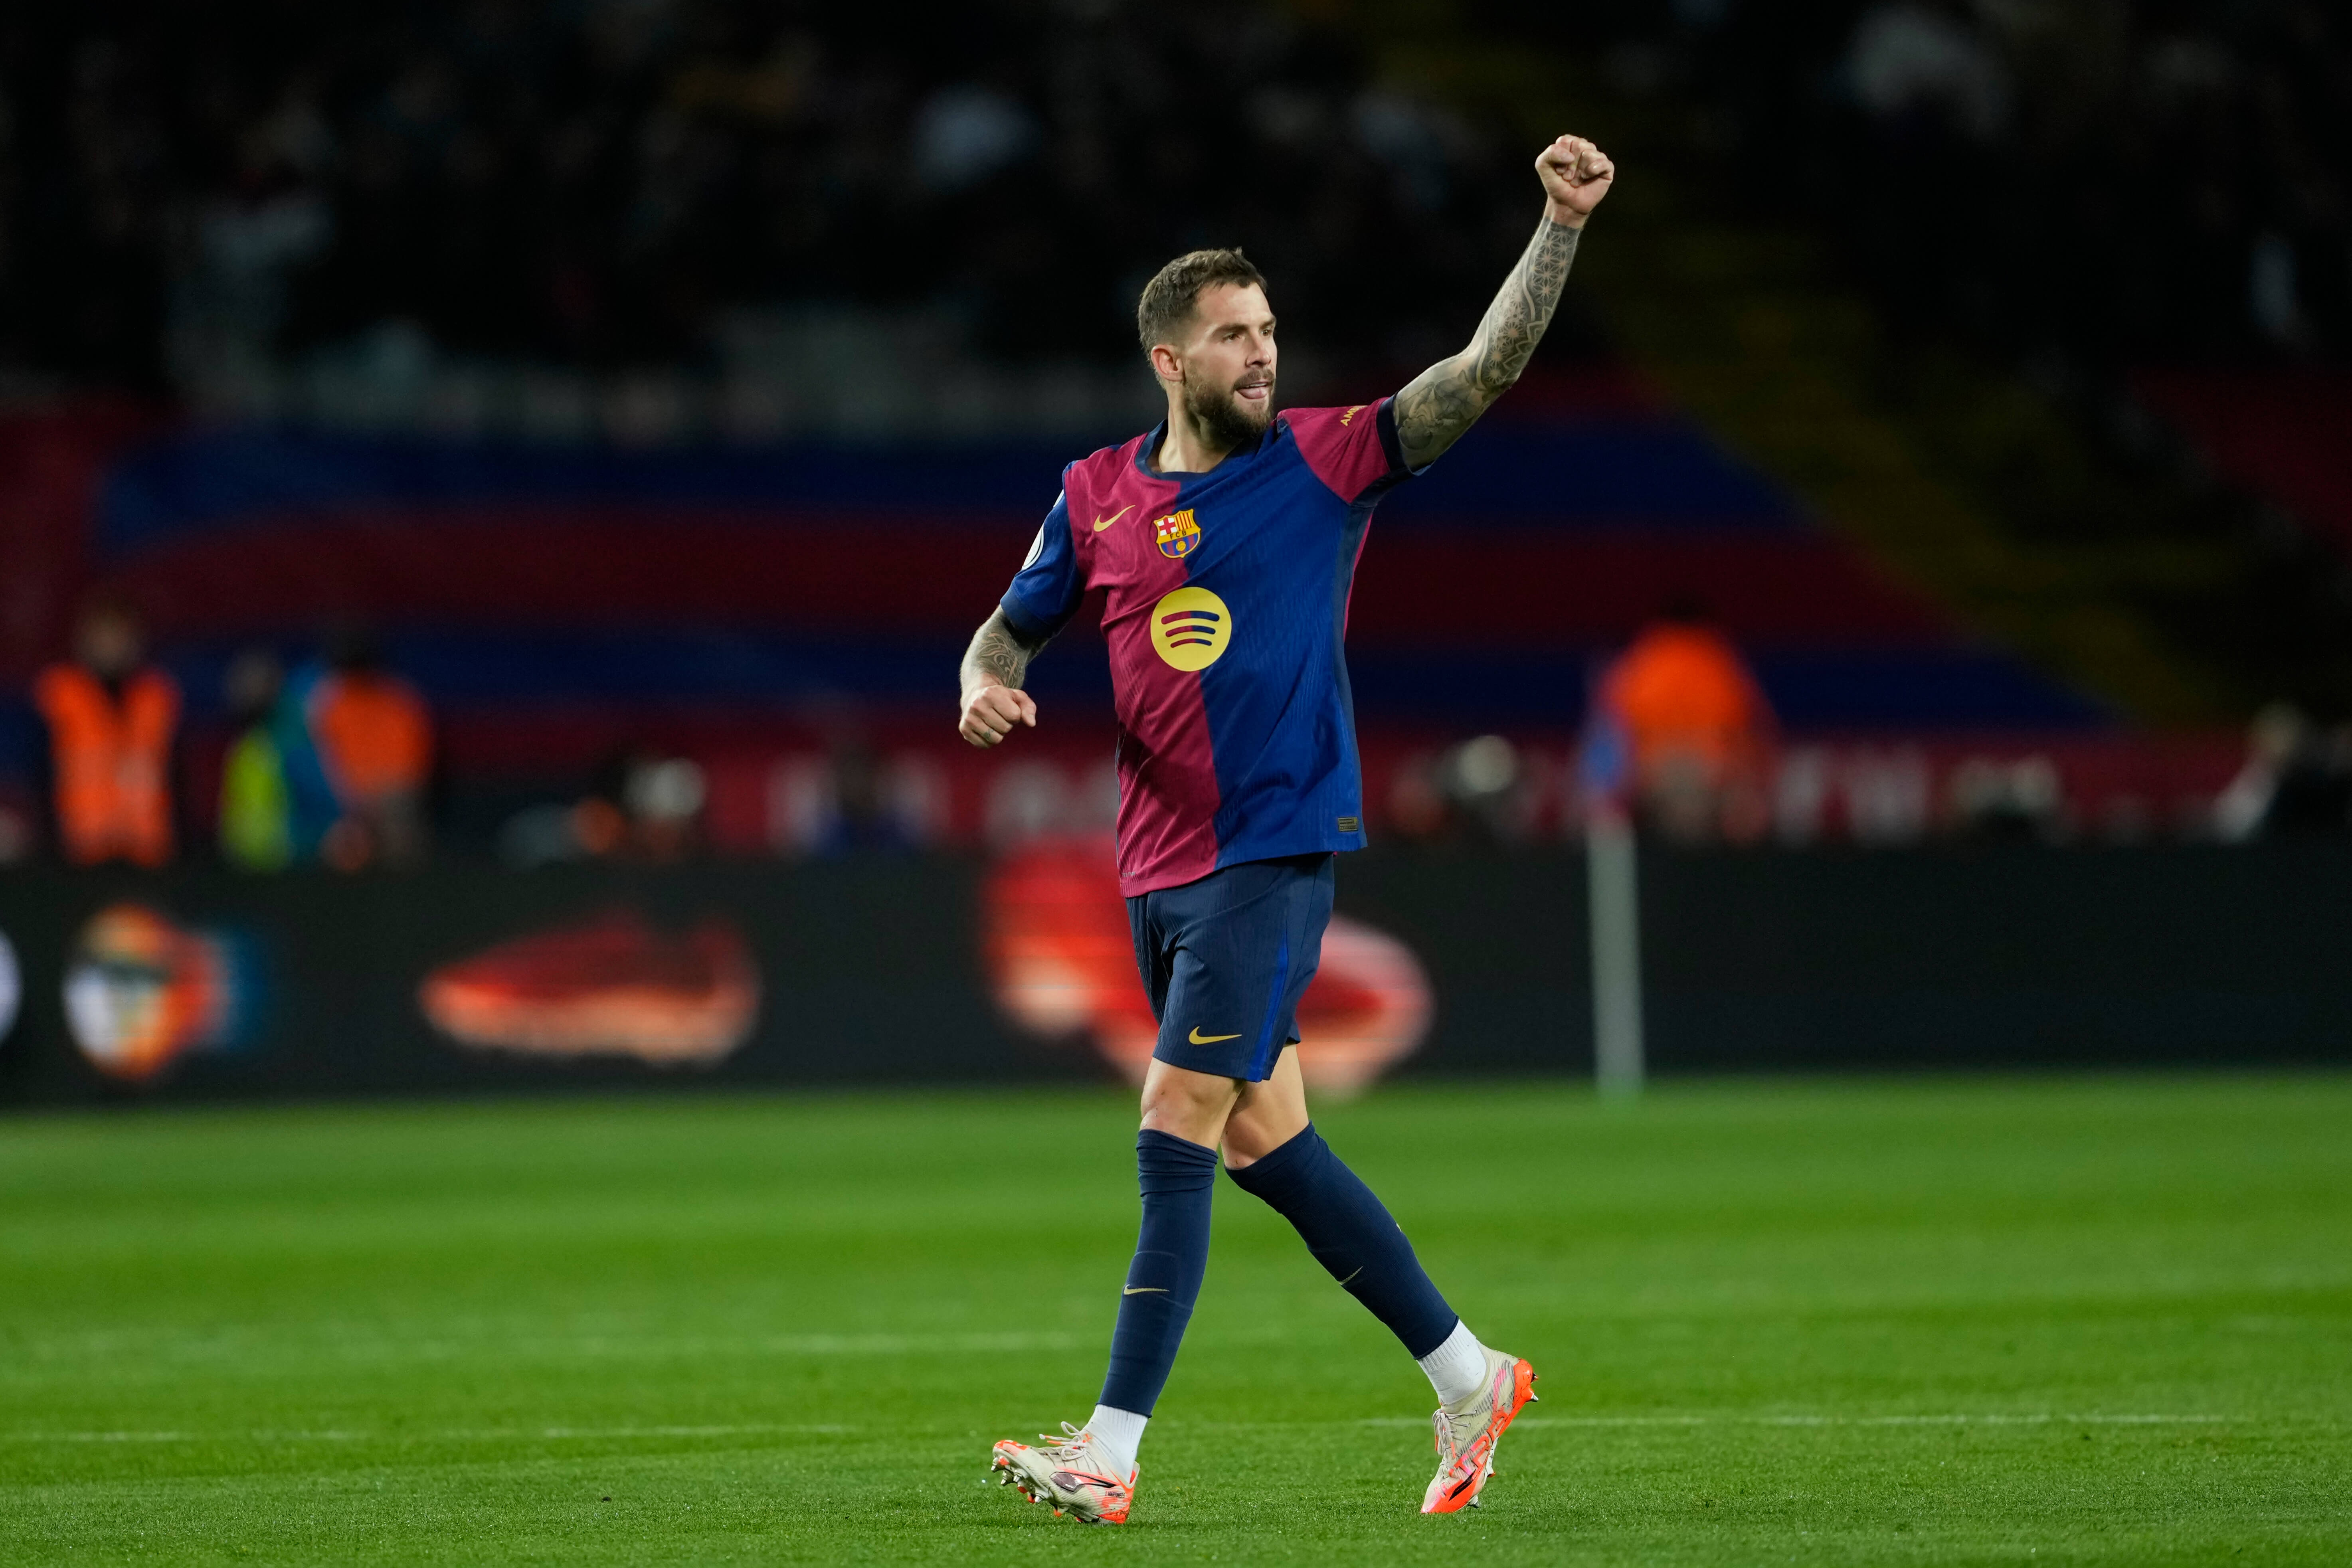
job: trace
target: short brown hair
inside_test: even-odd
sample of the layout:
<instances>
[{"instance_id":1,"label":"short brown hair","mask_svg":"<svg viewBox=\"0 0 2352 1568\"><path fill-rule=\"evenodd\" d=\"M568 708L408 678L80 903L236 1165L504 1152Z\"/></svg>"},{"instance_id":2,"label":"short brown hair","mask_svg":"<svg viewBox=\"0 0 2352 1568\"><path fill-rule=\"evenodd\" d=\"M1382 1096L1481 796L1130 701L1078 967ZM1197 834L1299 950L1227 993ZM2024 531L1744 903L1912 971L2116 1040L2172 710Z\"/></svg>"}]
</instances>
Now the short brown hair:
<instances>
[{"instance_id":1,"label":"short brown hair","mask_svg":"<svg viewBox=\"0 0 2352 1568\"><path fill-rule=\"evenodd\" d=\"M1263 290L1266 281L1239 248L1210 248L1192 251L1168 263L1146 285L1138 302L1137 318L1139 340L1147 353L1156 345L1174 342L1194 312L1199 297L1205 289L1225 285L1255 286Z\"/></svg>"}]
</instances>

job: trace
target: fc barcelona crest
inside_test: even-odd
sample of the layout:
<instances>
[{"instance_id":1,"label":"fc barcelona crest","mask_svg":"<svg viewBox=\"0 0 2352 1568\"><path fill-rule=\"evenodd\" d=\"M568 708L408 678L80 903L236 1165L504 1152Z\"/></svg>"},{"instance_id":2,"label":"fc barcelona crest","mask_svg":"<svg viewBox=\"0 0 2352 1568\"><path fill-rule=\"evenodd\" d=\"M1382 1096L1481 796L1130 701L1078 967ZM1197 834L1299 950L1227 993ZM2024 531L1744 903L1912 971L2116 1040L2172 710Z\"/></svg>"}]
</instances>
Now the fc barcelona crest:
<instances>
[{"instance_id":1,"label":"fc barcelona crest","mask_svg":"<svg viewBox=\"0 0 2352 1568\"><path fill-rule=\"evenodd\" d=\"M1181 559L1198 548L1202 534L1192 509L1186 509L1155 520L1154 528L1158 548L1164 556Z\"/></svg>"}]
</instances>

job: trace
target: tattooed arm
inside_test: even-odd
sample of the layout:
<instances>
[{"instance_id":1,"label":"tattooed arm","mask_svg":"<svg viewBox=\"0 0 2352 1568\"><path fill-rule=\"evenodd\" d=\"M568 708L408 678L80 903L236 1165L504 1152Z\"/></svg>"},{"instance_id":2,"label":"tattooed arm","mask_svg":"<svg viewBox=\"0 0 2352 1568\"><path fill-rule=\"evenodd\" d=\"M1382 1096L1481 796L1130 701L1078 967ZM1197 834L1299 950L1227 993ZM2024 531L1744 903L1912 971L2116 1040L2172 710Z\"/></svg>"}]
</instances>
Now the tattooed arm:
<instances>
[{"instance_id":1,"label":"tattooed arm","mask_svg":"<svg viewBox=\"0 0 2352 1568\"><path fill-rule=\"evenodd\" d=\"M965 654L961 669L962 711L958 732L971 744L983 749L999 744L1016 725L1035 726L1036 702L1021 689L1030 660L1044 647L1045 639L1030 640L1018 632L1000 607L980 626Z\"/></svg>"},{"instance_id":2,"label":"tattooed arm","mask_svg":"<svg viewBox=\"0 0 2352 1568\"><path fill-rule=\"evenodd\" d=\"M1557 306L1584 223L1610 188L1614 166L1591 142L1565 135L1542 152L1535 164L1548 197L1546 218L1486 312L1467 349L1427 369L1398 394L1393 413L1405 462L1417 469L1441 455L1517 380L1538 342Z\"/></svg>"}]
</instances>

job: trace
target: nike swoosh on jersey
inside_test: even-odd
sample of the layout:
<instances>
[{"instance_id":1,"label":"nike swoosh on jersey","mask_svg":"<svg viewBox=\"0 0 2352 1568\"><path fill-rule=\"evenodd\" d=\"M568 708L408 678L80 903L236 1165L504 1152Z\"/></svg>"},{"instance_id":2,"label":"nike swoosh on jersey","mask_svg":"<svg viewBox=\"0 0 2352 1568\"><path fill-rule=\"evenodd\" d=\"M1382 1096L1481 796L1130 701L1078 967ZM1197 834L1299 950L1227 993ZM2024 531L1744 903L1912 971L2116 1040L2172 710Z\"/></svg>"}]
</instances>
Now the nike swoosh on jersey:
<instances>
[{"instance_id":1,"label":"nike swoosh on jersey","mask_svg":"<svg viewBox=\"0 0 2352 1568\"><path fill-rule=\"evenodd\" d=\"M1202 1036L1197 1026L1194 1026L1188 1037L1191 1044L1202 1045L1220 1042L1240 1037L1240 1033L1212 1036Z\"/></svg>"},{"instance_id":2,"label":"nike swoosh on jersey","mask_svg":"<svg viewBox=\"0 0 2352 1568\"><path fill-rule=\"evenodd\" d=\"M1129 1296L1144 1293L1168 1293L1170 1288L1148 1288L1122 1287L1122 1296Z\"/></svg>"},{"instance_id":3,"label":"nike swoosh on jersey","mask_svg":"<svg viewBox=\"0 0 2352 1568\"><path fill-rule=\"evenodd\" d=\"M1097 532L1103 531L1114 524L1123 517L1127 511L1133 510L1132 504L1122 508L1107 519L1098 516L1093 522L1093 530Z\"/></svg>"}]
</instances>

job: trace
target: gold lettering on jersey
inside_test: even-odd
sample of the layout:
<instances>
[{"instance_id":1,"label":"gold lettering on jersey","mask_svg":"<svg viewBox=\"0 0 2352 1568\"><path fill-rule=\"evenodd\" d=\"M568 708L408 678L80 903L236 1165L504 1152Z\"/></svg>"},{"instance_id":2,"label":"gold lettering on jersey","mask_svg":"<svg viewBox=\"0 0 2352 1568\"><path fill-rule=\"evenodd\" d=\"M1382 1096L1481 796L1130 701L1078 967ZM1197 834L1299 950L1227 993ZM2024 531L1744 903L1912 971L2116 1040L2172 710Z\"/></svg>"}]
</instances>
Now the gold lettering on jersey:
<instances>
[{"instance_id":1,"label":"gold lettering on jersey","mask_svg":"<svg viewBox=\"0 0 2352 1568\"><path fill-rule=\"evenodd\" d=\"M1344 427L1349 426L1354 415L1366 405L1352 405L1344 411L1339 421Z\"/></svg>"}]
</instances>

